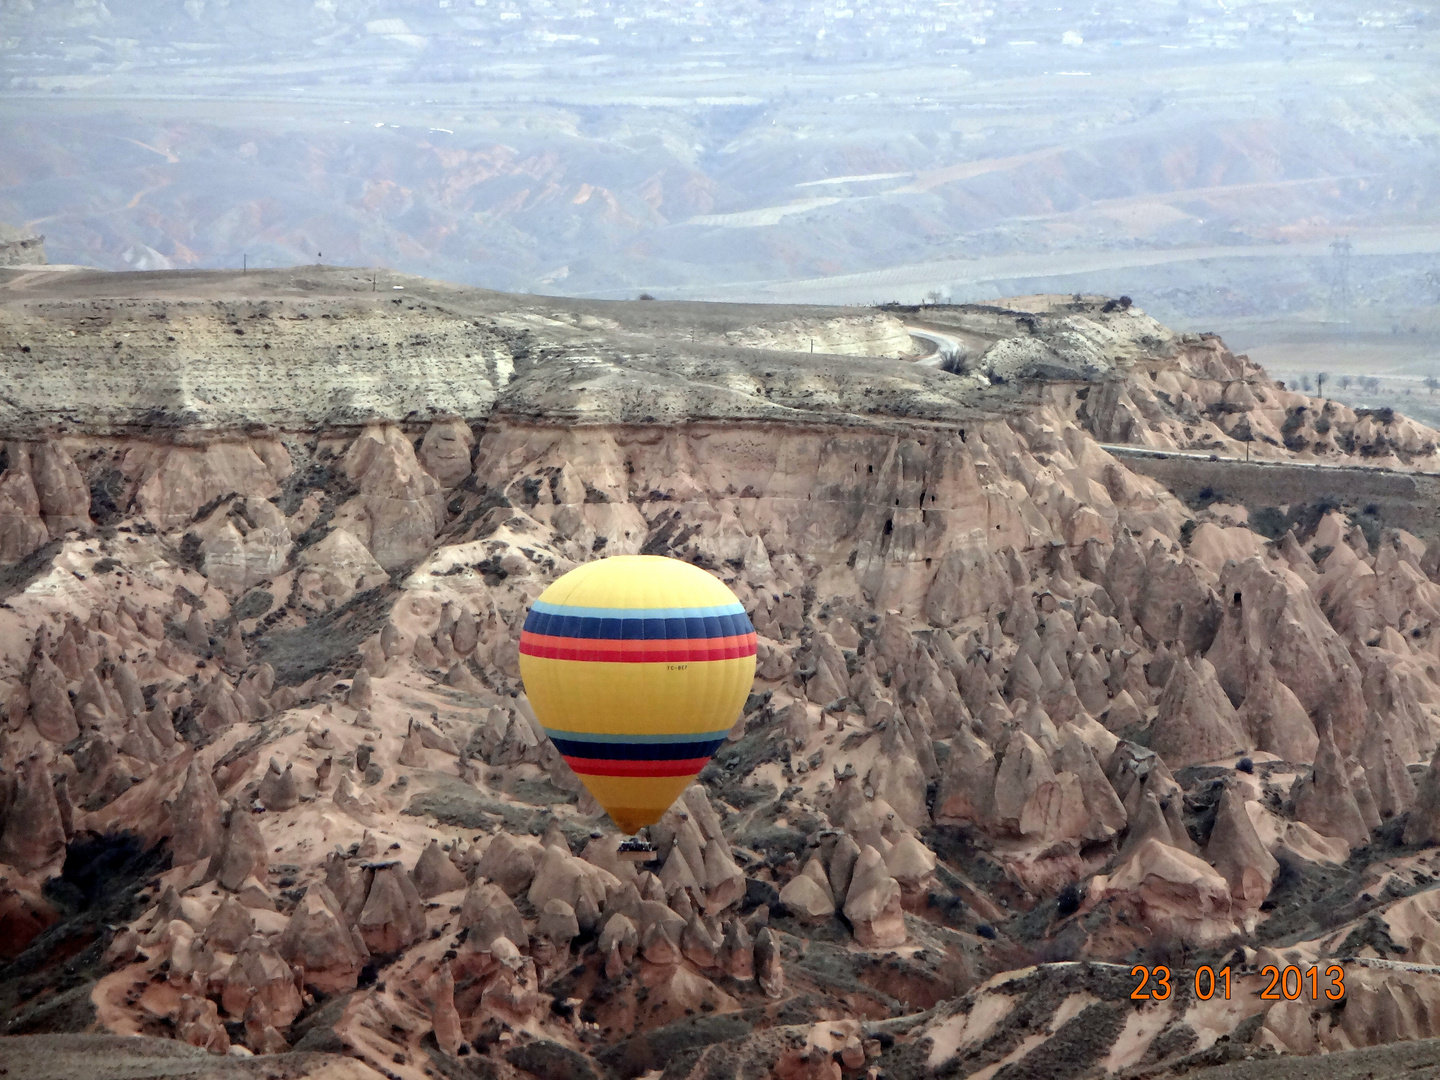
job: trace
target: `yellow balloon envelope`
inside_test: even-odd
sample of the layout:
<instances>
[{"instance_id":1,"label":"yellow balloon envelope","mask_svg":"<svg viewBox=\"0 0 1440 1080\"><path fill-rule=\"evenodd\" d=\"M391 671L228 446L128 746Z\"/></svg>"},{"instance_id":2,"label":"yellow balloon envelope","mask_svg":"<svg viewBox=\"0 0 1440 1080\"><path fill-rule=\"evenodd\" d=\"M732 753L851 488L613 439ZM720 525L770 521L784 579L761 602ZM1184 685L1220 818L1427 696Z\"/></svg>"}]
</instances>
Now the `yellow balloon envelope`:
<instances>
[{"instance_id":1,"label":"yellow balloon envelope","mask_svg":"<svg viewBox=\"0 0 1440 1080\"><path fill-rule=\"evenodd\" d=\"M631 833L656 822L703 768L737 719L753 683L757 636L739 601L721 581L694 565L660 556L616 556L581 565L554 582L532 605L522 631L519 662L526 693L546 733L577 775L623 831Z\"/></svg>"}]
</instances>

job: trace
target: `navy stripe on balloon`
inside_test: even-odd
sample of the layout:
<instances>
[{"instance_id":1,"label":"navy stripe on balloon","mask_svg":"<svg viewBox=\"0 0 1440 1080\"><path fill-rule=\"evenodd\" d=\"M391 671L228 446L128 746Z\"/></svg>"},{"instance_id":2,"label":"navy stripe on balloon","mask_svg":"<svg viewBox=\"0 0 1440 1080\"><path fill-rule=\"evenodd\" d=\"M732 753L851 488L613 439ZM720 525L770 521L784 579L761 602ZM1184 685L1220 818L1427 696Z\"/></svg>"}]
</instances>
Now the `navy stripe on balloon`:
<instances>
[{"instance_id":1,"label":"navy stripe on balloon","mask_svg":"<svg viewBox=\"0 0 1440 1080\"><path fill-rule=\"evenodd\" d=\"M700 617L627 619L623 618L597 618L549 613L532 609L527 616L523 629L533 634L557 637L608 640L675 640L738 636L753 633L753 627L745 613Z\"/></svg>"},{"instance_id":2,"label":"navy stripe on balloon","mask_svg":"<svg viewBox=\"0 0 1440 1080\"><path fill-rule=\"evenodd\" d=\"M551 737L552 741L561 754L568 757L609 760L684 760L710 757L725 740L724 738L659 744L655 743L615 743Z\"/></svg>"}]
</instances>

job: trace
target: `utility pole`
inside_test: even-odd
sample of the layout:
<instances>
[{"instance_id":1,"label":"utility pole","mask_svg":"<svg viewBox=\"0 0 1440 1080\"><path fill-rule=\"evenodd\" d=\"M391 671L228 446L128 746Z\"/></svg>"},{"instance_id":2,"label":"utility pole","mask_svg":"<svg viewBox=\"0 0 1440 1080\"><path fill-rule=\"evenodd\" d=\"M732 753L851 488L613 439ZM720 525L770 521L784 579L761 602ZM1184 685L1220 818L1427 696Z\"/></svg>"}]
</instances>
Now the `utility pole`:
<instances>
[{"instance_id":1,"label":"utility pole","mask_svg":"<svg viewBox=\"0 0 1440 1080\"><path fill-rule=\"evenodd\" d=\"M248 273L248 254L244 254L242 257L242 274Z\"/></svg>"}]
</instances>

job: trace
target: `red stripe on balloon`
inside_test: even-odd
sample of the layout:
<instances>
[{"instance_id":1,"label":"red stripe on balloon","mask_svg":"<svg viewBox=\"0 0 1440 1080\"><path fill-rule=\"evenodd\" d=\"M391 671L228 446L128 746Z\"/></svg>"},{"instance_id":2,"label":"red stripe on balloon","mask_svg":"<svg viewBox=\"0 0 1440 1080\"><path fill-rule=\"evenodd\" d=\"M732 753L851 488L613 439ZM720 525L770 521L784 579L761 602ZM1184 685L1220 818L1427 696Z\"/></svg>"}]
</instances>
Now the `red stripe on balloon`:
<instances>
[{"instance_id":1,"label":"red stripe on balloon","mask_svg":"<svg viewBox=\"0 0 1440 1080\"><path fill-rule=\"evenodd\" d=\"M519 647L520 654L560 660L607 662L695 662L733 659L756 655L756 633L723 637L648 641L642 640L616 640L560 637L522 632Z\"/></svg>"},{"instance_id":2,"label":"red stripe on balloon","mask_svg":"<svg viewBox=\"0 0 1440 1080\"><path fill-rule=\"evenodd\" d=\"M709 757L678 760L658 760L644 761L599 759L563 756L574 772L580 775L652 777L689 776L699 773L709 761Z\"/></svg>"}]
</instances>

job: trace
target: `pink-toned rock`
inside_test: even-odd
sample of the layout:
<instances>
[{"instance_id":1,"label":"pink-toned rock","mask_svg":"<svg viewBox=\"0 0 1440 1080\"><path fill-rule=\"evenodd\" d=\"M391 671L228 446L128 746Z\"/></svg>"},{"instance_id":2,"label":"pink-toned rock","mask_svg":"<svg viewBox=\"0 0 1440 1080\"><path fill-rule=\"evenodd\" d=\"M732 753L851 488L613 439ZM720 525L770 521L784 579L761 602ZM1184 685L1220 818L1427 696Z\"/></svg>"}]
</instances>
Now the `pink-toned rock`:
<instances>
[{"instance_id":1,"label":"pink-toned rock","mask_svg":"<svg viewBox=\"0 0 1440 1080\"><path fill-rule=\"evenodd\" d=\"M1001 828L1016 834L1050 841L1082 835L1089 822L1079 777L1071 773L1056 774L1039 744L1023 731L1016 730L1008 743L995 780L995 821Z\"/></svg>"},{"instance_id":2,"label":"pink-toned rock","mask_svg":"<svg viewBox=\"0 0 1440 1080\"><path fill-rule=\"evenodd\" d=\"M837 907L841 905L848 892L855 866L860 856L860 848L854 839L847 834L842 834L835 842L830 854L827 869L827 873L831 895L837 900Z\"/></svg>"},{"instance_id":3,"label":"pink-toned rock","mask_svg":"<svg viewBox=\"0 0 1440 1080\"><path fill-rule=\"evenodd\" d=\"M286 961L276 954L264 937L255 934L244 944L226 975L221 995L221 1003L227 1014L234 1018L243 1018L252 1001L259 999L268 1009L272 1025L280 1029L288 1027L299 1013L303 1005L294 974Z\"/></svg>"},{"instance_id":4,"label":"pink-toned rock","mask_svg":"<svg viewBox=\"0 0 1440 1080\"><path fill-rule=\"evenodd\" d=\"M1414 803L1408 812L1403 835L1405 844L1440 844L1440 748L1436 752L1418 786Z\"/></svg>"},{"instance_id":5,"label":"pink-toned rock","mask_svg":"<svg viewBox=\"0 0 1440 1080\"><path fill-rule=\"evenodd\" d=\"M529 902L536 908L541 908L550 899L561 899L578 911L586 901L595 908L601 907L609 896L620 888L620 882L605 870L570 854L568 847L552 846L545 848L527 893Z\"/></svg>"},{"instance_id":6,"label":"pink-toned rock","mask_svg":"<svg viewBox=\"0 0 1440 1080\"><path fill-rule=\"evenodd\" d=\"M411 768L424 768L427 764L424 745L412 719L396 760L400 765Z\"/></svg>"},{"instance_id":7,"label":"pink-toned rock","mask_svg":"<svg viewBox=\"0 0 1440 1080\"><path fill-rule=\"evenodd\" d=\"M563 900L552 899L546 902L537 922L536 935L550 941L559 949L568 949L570 942L580 934L580 927L573 908Z\"/></svg>"},{"instance_id":8,"label":"pink-toned rock","mask_svg":"<svg viewBox=\"0 0 1440 1080\"><path fill-rule=\"evenodd\" d=\"M443 1052L452 1056L457 1055L464 1040L462 1022L454 1001L455 982L450 963L441 962L435 973L426 983L426 994L430 1008L431 1020L437 1043Z\"/></svg>"},{"instance_id":9,"label":"pink-toned rock","mask_svg":"<svg viewBox=\"0 0 1440 1080\"><path fill-rule=\"evenodd\" d=\"M276 481L290 473L290 460L281 441L252 438L241 441L218 441L201 447L169 446L160 452L158 466L153 460L144 466L147 476L136 490L134 508L164 531L186 526L197 508L231 492L266 500L277 493Z\"/></svg>"},{"instance_id":10,"label":"pink-toned rock","mask_svg":"<svg viewBox=\"0 0 1440 1080\"><path fill-rule=\"evenodd\" d=\"M248 651L245 646L239 624L232 624L230 632L226 636L222 649L222 656L226 667L233 671L242 671L248 663Z\"/></svg>"},{"instance_id":11,"label":"pink-toned rock","mask_svg":"<svg viewBox=\"0 0 1440 1080\"><path fill-rule=\"evenodd\" d=\"M1064 773L1072 774L1077 778L1087 819L1082 835L1087 840L1108 840L1126 828L1128 818L1124 806L1101 767L1095 751L1084 739L1074 725L1066 725L1054 763Z\"/></svg>"},{"instance_id":12,"label":"pink-toned rock","mask_svg":"<svg viewBox=\"0 0 1440 1080\"><path fill-rule=\"evenodd\" d=\"M1122 858L1149 840L1156 840L1169 846L1178 846L1172 834L1170 824L1159 799L1154 792L1144 792L1138 801L1135 812L1129 818L1129 830L1120 851Z\"/></svg>"},{"instance_id":13,"label":"pink-toned rock","mask_svg":"<svg viewBox=\"0 0 1440 1080\"><path fill-rule=\"evenodd\" d=\"M112 712L109 696L95 669L87 670L76 693L74 702L77 714L83 716L87 711L87 706L92 709L96 716L103 718L109 717Z\"/></svg>"},{"instance_id":14,"label":"pink-toned rock","mask_svg":"<svg viewBox=\"0 0 1440 1080\"><path fill-rule=\"evenodd\" d=\"M528 889L535 875L538 859L541 853L534 844L523 844L506 833L500 833L491 842L476 868L477 874L497 884L508 896L515 897Z\"/></svg>"},{"instance_id":15,"label":"pink-toned rock","mask_svg":"<svg viewBox=\"0 0 1440 1080\"><path fill-rule=\"evenodd\" d=\"M198 652L205 654L209 647L209 634L207 625L198 608L192 607L187 617L184 630L187 643Z\"/></svg>"},{"instance_id":16,"label":"pink-toned rock","mask_svg":"<svg viewBox=\"0 0 1440 1080\"><path fill-rule=\"evenodd\" d=\"M66 835L52 781L43 759L39 754L31 754L22 761L6 795L3 822L0 826L0 861L24 872L40 870L56 861L65 850Z\"/></svg>"},{"instance_id":17,"label":"pink-toned rock","mask_svg":"<svg viewBox=\"0 0 1440 1080\"><path fill-rule=\"evenodd\" d=\"M148 727L159 743L162 748L168 750L181 741L173 726L170 710L165 703L157 699L153 707L145 716L145 721Z\"/></svg>"},{"instance_id":18,"label":"pink-toned rock","mask_svg":"<svg viewBox=\"0 0 1440 1080\"><path fill-rule=\"evenodd\" d=\"M277 950L282 958L301 969L306 984L325 994L344 993L355 989L358 977L369 955L361 935L343 922L343 908L338 898L321 882L307 887L279 938Z\"/></svg>"},{"instance_id":19,"label":"pink-toned rock","mask_svg":"<svg viewBox=\"0 0 1440 1080\"><path fill-rule=\"evenodd\" d=\"M39 498L29 474L14 467L0 474L0 561L11 563L19 561L43 545L51 537L40 514Z\"/></svg>"},{"instance_id":20,"label":"pink-toned rock","mask_svg":"<svg viewBox=\"0 0 1440 1080\"><path fill-rule=\"evenodd\" d=\"M368 709L373 707L374 699L371 677L368 670L362 666L356 670L350 687L347 693L347 703L351 708L360 709Z\"/></svg>"},{"instance_id":21,"label":"pink-toned rock","mask_svg":"<svg viewBox=\"0 0 1440 1080\"><path fill-rule=\"evenodd\" d=\"M173 831L171 842L173 864L177 866L186 865L214 855L220 851L223 831L222 804L212 776L199 758L193 758L187 768L184 782L176 798L168 804Z\"/></svg>"},{"instance_id":22,"label":"pink-toned rock","mask_svg":"<svg viewBox=\"0 0 1440 1080\"><path fill-rule=\"evenodd\" d=\"M457 618L452 637L453 648L459 656L464 657L474 652L479 640L479 633L474 615L466 608L461 611Z\"/></svg>"},{"instance_id":23,"label":"pink-toned rock","mask_svg":"<svg viewBox=\"0 0 1440 1080\"><path fill-rule=\"evenodd\" d=\"M252 813L245 806L235 805L225 815L225 825L219 845L218 855L212 860L211 870L218 884L228 891L237 892L251 876L259 877L265 873L268 863L265 842Z\"/></svg>"},{"instance_id":24,"label":"pink-toned rock","mask_svg":"<svg viewBox=\"0 0 1440 1080\"><path fill-rule=\"evenodd\" d=\"M31 459L31 471L43 516L51 536L60 536L71 530L87 530L93 525L89 516L90 498L89 487L70 455L52 441L33 444Z\"/></svg>"},{"instance_id":25,"label":"pink-toned rock","mask_svg":"<svg viewBox=\"0 0 1440 1080\"><path fill-rule=\"evenodd\" d=\"M754 966L758 983L767 997L778 1000L785 994L785 977L779 945L769 927L764 927L756 937L754 948Z\"/></svg>"},{"instance_id":26,"label":"pink-toned rock","mask_svg":"<svg viewBox=\"0 0 1440 1080\"><path fill-rule=\"evenodd\" d=\"M323 539L300 552L297 560L303 569L302 579L320 600L328 604L342 604L357 593L384 584L389 576L362 541L349 529L336 527L332 529Z\"/></svg>"},{"instance_id":27,"label":"pink-toned rock","mask_svg":"<svg viewBox=\"0 0 1440 1080\"><path fill-rule=\"evenodd\" d=\"M205 929L206 940L213 946L231 953L236 953L255 931L255 923L250 911L231 896L226 896L216 909Z\"/></svg>"},{"instance_id":28,"label":"pink-toned rock","mask_svg":"<svg viewBox=\"0 0 1440 1080\"><path fill-rule=\"evenodd\" d=\"M1268 662L1255 663L1245 688L1245 698L1237 714L1239 720L1252 737L1257 748L1273 754L1288 762L1301 763L1313 761L1319 746L1319 738L1308 715L1293 691L1278 679Z\"/></svg>"},{"instance_id":29,"label":"pink-toned rock","mask_svg":"<svg viewBox=\"0 0 1440 1080\"><path fill-rule=\"evenodd\" d=\"M936 795L934 813L937 822L948 824L971 824L982 825L989 820L993 810L997 764L991 749L972 734L968 725L962 725L950 741L950 750Z\"/></svg>"},{"instance_id":30,"label":"pink-toned rock","mask_svg":"<svg viewBox=\"0 0 1440 1080\"><path fill-rule=\"evenodd\" d=\"M256 798L269 811L285 811L293 808L299 804L299 785L293 771L293 762L287 762L282 770L278 759L271 757L266 772L260 783Z\"/></svg>"},{"instance_id":31,"label":"pink-toned rock","mask_svg":"<svg viewBox=\"0 0 1440 1080\"><path fill-rule=\"evenodd\" d=\"M701 969L715 968L718 964L718 957L723 939L718 941L696 912L692 915L681 935L681 949L685 958Z\"/></svg>"},{"instance_id":32,"label":"pink-toned rock","mask_svg":"<svg viewBox=\"0 0 1440 1080\"><path fill-rule=\"evenodd\" d=\"M443 516L443 498L440 483L420 466L411 443L397 427L388 425L369 425L347 451L341 464L346 474L357 485L360 493L340 507L332 521L337 528L345 528L365 543L378 563L388 571L413 562L427 554Z\"/></svg>"},{"instance_id":33,"label":"pink-toned rock","mask_svg":"<svg viewBox=\"0 0 1440 1080\"><path fill-rule=\"evenodd\" d=\"M904 895L915 896L930 882L937 863L934 853L912 834L906 833L897 840L884 857L887 869L901 887Z\"/></svg>"},{"instance_id":34,"label":"pink-toned rock","mask_svg":"<svg viewBox=\"0 0 1440 1080\"><path fill-rule=\"evenodd\" d=\"M471 471L471 456L474 440L470 429L461 419L436 420L427 430L422 440L419 452L419 459L426 471L436 478L444 488L452 488L461 483Z\"/></svg>"},{"instance_id":35,"label":"pink-toned rock","mask_svg":"<svg viewBox=\"0 0 1440 1080\"><path fill-rule=\"evenodd\" d=\"M1206 850L1206 858L1229 883L1233 900L1238 908L1255 913L1268 895L1280 865L1262 843L1240 796L1231 786L1222 795Z\"/></svg>"},{"instance_id":36,"label":"pink-toned rock","mask_svg":"<svg viewBox=\"0 0 1440 1080\"><path fill-rule=\"evenodd\" d=\"M41 736L53 742L65 744L79 736L79 730L76 715L69 696L64 675L49 658L42 656L31 678L29 688L30 711L36 727Z\"/></svg>"},{"instance_id":37,"label":"pink-toned rock","mask_svg":"<svg viewBox=\"0 0 1440 1080\"><path fill-rule=\"evenodd\" d=\"M1363 764L1355 762L1349 765L1349 776L1350 786L1366 829L1372 832L1380 827L1383 821Z\"/></svg>"},{"instance_id":38,"label":"pink-toned rock","mask_svg":"<svg viewBox=\"0 0 1440 1080\"><path fill-rule=\"evenodd\" d=\"M880 853L868 845L860 854L846 896L844 912L851 925L858 943L867 948L886 947L902 944L907 937L901 905L902 890L899 884L889 872Z\"/></svg>"},{"instance_id":39,"label":"pink-toned rock","mask_svg":"<svg viewBox=\"0 0 1440 1080\"><path fill-rule=\"evenodd\" d=\"M1385 718L1373 714L1360 754L1368 787L1371 792L1380 818L1386 820L1404 813L1415 803L1417 790L1404 759L1396 748L1395 739L1386 729Z\"/></svg>"},{"instance_id":40,"label":"pink-toned rock","mask_svg":"<svg viewBox=\"0 0 1440 1080\"><path fill-rule=\"evenodd\" d=\"M1172 770L1240 755L1250 748L1246 735L1231 703L1215 676L1215 669L1205 659L1197 659L1194 664L1181 657L1174 665L1159 701L1157 714L1153 722L1150 746Z\"/></svg>"},{"instance_id":41,"label":"pink-toned rock","mask_svg":"<svg viewBox=\"0 0 1440 1080\"><path fill-rule=\"evenodd\" d=\"M753 940L741 920L732 918L727 924L717 959L718 966L732 978L743 982L755 978Z\"/></svg>"},{"instance_id":42,"label":"pink-toned rock","mask_svg":"<svg viewBox=\"0 0 1440 1080\"><path fill-rule=\"evenodd\" d=\"M828 921L835 913L836 907L825 870L817 858L812 857L803 870L788 882L779 894L781 902L802 922L816 924Z\"/></svg>"},{"instance_id":43,"label":"pink-toned rock","mask_svg":"<svg viewBox=\"0 0 1440 1080\"><path fill-rule=\"evenodd\" d=\"M865 779L877 796L887 802L905 823L915 828L923 828L931 822L926 800L927 778L915 738L902 714L896 712L887 722L881 736L880 750ZM926 741L926 750L933 763L933 752Z\"/></svg>"},{"instance_id":44,"label":"pink-toned rock","mask_svg":"<svg viewBox=\"0 0 1440 1080\"><path fill-rule=\"evenodd\" d=\"M1265 662L1292 692L1317 727L1326 723L1342 755L1356 751L1367 719L1360 674L1346 644L1328 621L1317 599L1300 576L1276 563L1253 558L1226 567L1219 585L1224 614L1207 657L1215 667L1226 691L1237 701L1245 695L1252 671Z\"/></svg>"},{"instance_id":45,"label":"pink-toned rock","mask_svg":"<svg viewBox=\"0 0 1440 1080\"><path fill-rule=\"evenodd\" d=\"M666 921L657 920L644 927L640 936L640 953L648 963L665 966L678 964L682 958L680 939L684 926L683 919L678 927Z\"/></svg>"},{"instance_id":46,"label":"pink-toned rock","mask_svg":"<svg viewBox=\"0 0 1440 1080\"><path fill-rule=\"evenodd\" d=\"M355 918L355 925L368 950L378 955L392 955L420 940L427 930L423 902L410 879L395 862L369 866L363 871L361 884L364 888L364 902Z\"/></svg>"},{"instance_id":47,"label":"pink-toned rock","mask_svg":"<svg viewBox=\"0 0 1440 1080\"><path fill-rule=\"evenodd\" d=\"M142 717L146 711L143 689L132 665L127 661L116 666L113 676L115 688L121 698L125 715L131 718Z\"/></svg>"},{"instance_id":48,"label":"pink-toned rock","mask_svg":"<svg viewBox=\"0 0 1440 1080\"><path fill-rule=\"evenodd\" d=\"M205 997L182 993L176 1019L176 1035L180 1041L202 1048L214 1054L226 1054L230 1048L230 1041L225 1027L219 1018L217 1005Z\"/></svg>"},{"instance_id":49,"label":"pink-toned rock","mask_svg":"<svg viewBox=\"0 0 1440 1080\"><path fill-rule=\"evenodd\" d=\"M1355 848L1369 842L1370 832L1362 815L1349 779L1349 773L1327 729L1321 733L1318 754L1310 773L1296 781L1292 791L1296 817L1323 835L1341 838Z\"/></svg>"},{"instance_id":50,"label":"pink-toned rock","mask_svg":"<svg viewBox=\"0 0 1440 1080\"><path fill-rule=\"evenodd\" d=\"M503 938L522 945L529 943L523 920L514 904L501 888L483 879L478 879L469 886L462 904L459 924L467 929L467 946L474 950L485 951L496 938Z\"/></svg>"},{"instance_id":51,"label":"pink-toned rock","mask_svg":"<svg viewBox=\"0 0 1440 1080\"><path fill-rule=\"evenodd\" d=\"M597 943L600 954L606 958L605 969L608 978L618 978L625 971L639 947L639 933L633 922L625 915L616 913L605 922Z\"/></svg>"},{"instance_id":52,"label":"pink-toned rock","mask_svg":"<svg viewBox=\"0 0 1440 1080\"><path fill-rule=\"evenodd\" d=\"M427 900L440 894L466 888L466 878L452 863L435 838L431 840L419 857L411 875L420 898Z\"/></svg>"},{"instance_id":53,"label":"pink-toned rock","mask_svg":"<svg viewBox=\"0 0 1440 1080\"><path fill-rule=\"evenodd\" d=\"M1134 906L1144 925L1180 940L1203 943L1221 940L1240 930L1233 917L1230 884L1202 859L1150 838L1136 847L1113 874L1097 876L1091 883L1086 899L1087 907L1108 898Z\"/></svg>"},{"instance_id":54,"label":"pink-toned rock","mask_svg":"<svg viewBox=\"0 0 1440 1080\"><path fill-rule=\"evenodd\" d=\"M940 560L925 596L924 615L932 625L946 627L971 616L984 614L998 604L1004 607L1009 605L1014 585L1004 563L983 543L953 548Z\"/></svg>"}]
</instances>

